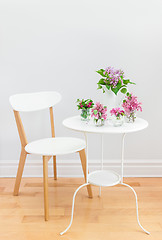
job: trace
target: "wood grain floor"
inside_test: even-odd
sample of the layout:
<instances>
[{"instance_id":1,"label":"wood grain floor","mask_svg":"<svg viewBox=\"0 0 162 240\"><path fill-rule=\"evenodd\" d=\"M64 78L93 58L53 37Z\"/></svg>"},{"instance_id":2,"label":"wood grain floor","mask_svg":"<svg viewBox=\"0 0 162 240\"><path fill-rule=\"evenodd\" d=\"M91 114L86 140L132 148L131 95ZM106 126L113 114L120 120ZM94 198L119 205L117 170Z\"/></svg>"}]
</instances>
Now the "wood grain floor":
<instances>
[{"instance_id":1,"label":"wood grain floor","mask_svg":"<svg viewBox=\"0 0 162 240\"><path fill-rule=\"evenodd\" d=\"M102 195L100 199L98 196L98 187L93 187L94 198L90 200L87 196L87 189L80 190L76 199L75 211L73 224L70 230L63 236L59 236L59 232L65 229L69 223L71 211L72 196L76 188L83 183L83 179L79 179L60 178L56 181L51 178L49 180L49 199L50 215L48 223L44 221L43 195L42 178L23 178L22 181L19 196L13 196L13 191L15 179L1 178L0 181L0 239L3 240L48 240L92 240L131 240L162 240L162 178L126 178L124 181L134 187L138 195L139 201L139 207L140 221L145 228L151 232L151 235L149 236L142 232L138 225L136 220L135 201L134 196L130 189L122 186L118 186L102 189Z\"/></svg>"}]
</instances>

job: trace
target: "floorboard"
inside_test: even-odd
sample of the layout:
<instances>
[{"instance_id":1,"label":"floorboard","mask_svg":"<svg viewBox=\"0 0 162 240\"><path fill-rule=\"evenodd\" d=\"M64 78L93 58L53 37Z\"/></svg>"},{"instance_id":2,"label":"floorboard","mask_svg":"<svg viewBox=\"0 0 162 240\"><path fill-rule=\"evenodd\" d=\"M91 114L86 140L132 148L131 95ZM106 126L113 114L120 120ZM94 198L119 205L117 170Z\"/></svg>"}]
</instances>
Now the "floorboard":
<instances>
[{"instance_id":1,"label":"floorboard","mask_svg":"<svg viewBox=\"0 0 162 240\"><path fill-rule=\"evenodd\" d=\"M100 198L98 195L99 191L99 187L93 187L93 199L88 198L86 188L82 189L78 194L76 200L74 218L73 224L71 228L64 236L60 236L59 232L63 231L68 225L70 220L72 197L75 190L79 185L83 183L83 179L79 178L58 178L57 181L49 177L49 213L50 215L48 223L44 221L43 197L43 186L41 178L23 178L22 181L19 196L13 196L13 191L15 178L0 178L0 239L5 240L48 240L92 240L130 240L162 240L162 178L125 178L124 181L132 186L136 190L139 200L139 213L141 223L145 228L151 232L150 236L146 235L139 227L136 220L136 213L134 196L130 189L120 185L107 188L102 188L102 194Z\"/></svg>"}]
</instances>

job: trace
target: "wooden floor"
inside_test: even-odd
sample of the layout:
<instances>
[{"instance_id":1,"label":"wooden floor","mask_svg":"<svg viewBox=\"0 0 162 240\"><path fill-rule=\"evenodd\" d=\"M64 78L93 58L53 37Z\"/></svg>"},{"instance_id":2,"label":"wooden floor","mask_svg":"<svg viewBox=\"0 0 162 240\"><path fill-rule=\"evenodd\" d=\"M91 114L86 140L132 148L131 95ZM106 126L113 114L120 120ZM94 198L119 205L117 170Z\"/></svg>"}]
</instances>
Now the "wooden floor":
<instances>
[{"instance_id":1,"label":"wooden floor","mask_svg":"<svg viewBox=\"0 0 162 240\"><path fill-rule=\"evenodd\" d=\"M162 178L126 178L124 181L134 187L138 195L139 201L139 205L140 221L145 228L151 232L150 236L142 232L138 225L136 220L135 201L134 196L130 189L122 186L111 187L102 189L102 195L100 199L98 196L98 187L93 187L94 199L88 199L86 188L79 191L76 200L75 211L73 224L70 230L63 236L59 236L59 232L65 229L69 223L70 219L72 198L74 191L79 185L83 183L83 179L74 179L60 178L56 181L51 178L49 180L50 218L48 222L44 222L43 197L42 178L23 178L20 191L20 195L15 197L12 195L15 179L1 178L0 181L0 240L55 240L92 240L142 240L162 240Z\"/></svg>"}]
</instances>

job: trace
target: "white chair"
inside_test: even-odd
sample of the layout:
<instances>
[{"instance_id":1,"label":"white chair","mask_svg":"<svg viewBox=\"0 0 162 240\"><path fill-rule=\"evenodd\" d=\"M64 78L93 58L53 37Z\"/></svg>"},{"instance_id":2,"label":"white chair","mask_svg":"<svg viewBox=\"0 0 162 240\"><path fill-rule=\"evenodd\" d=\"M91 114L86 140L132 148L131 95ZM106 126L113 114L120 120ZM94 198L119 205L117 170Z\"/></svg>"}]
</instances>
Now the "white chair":
<instances>
[{"instance_id":1,"label":"white chair","mask_svg":"<svg viewBox=\"0 0 162 240\"><path fill-rule=\"evenodd\" d=\"M24 167L27 154L37 154L43 156L43 167L44 197L44 201L45 219L47 222L49 215L48 190L48 162L53 156L54 177L55 181L57 179L56 164L56 155L60 155L72 153L79 152L80 158L85 179L86 179L86 157L85 150L86 144L84 140L76 138L64 137L58 137L60 138L55 137L54 123L53 110L53 106L58 103L61 99L61 95L56 92L40 92L36 93L19 94L11 96L9 100L13 109L17 126L20 139L21 143L21 152L17 174L16 179L14 190L14 196L18 195L19 189ZM19 112L28 112L46 109L49 108L50 112L51 129L52 133L52 138L47 138L35 141L28 143L20 116ZM87 186L89 197L92 197L92 193L91 186Z\"/></svg>"}]
</instances>

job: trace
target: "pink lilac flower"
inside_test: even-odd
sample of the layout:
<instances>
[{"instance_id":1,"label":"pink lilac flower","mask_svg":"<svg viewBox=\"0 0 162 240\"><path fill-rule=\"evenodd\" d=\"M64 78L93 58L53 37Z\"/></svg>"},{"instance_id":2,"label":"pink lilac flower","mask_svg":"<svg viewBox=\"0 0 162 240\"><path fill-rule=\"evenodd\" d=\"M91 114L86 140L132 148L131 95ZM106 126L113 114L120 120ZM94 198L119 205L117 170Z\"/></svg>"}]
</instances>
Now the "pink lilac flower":
<instances>
[{"instance_id":1,"label":"pink lilac flower","mask_svg":"<svg viewBox=\"0 0 162 240\"><path fill-rule=\"evenodd\" d=\"M77 99L77 101L78 105L77 103L78 110L82 109L85 110L93 107L94 105L93 101L90 99Z\"/></svg>"},{"instance_id":2,"label":"pink lilac flower","mask_svg":"<svg viewBox=\"0 0 162 240\"><path fill-rule=\"evenodd\" d=\"M96 102L96 103L95 107L90 111L92 112L91 117L94 117L96 119L102 119L106 120L107 116L106 111L107 113L107 107L100 103L101 102Z\"/></svg>"},{"instance_id":3,"label":"pink lilac flower","mask_svg":"<svg viewBox=\"0 0 162 240\"><path fill-rule=\"evenodd\" d=\"M141 108L142 103L140 101L139 103L136 96L135 96L131 93L132 94L128 94L128 97L127 95L125 100L124 100L122 105L124 109L127 116L129 116L136 111L141 111L142 113L142 106Z\"/></svg>"},{"instance_id":4,"label":"pink lilac flower","mask_svg":"<svg viewBox=\"0 0 162 240\"><path fill-rule=\"evenodd\" d=\"M123 116L124 115L124 111L119 108L113 108L110 112L112 117L112 115L115 115L117 117Z\"/></svg>"},{"instance_id":5,"label":"pink lilac flower","mask_svg":"<svg viewBox=\"0 0 162 240\"><path fill-rule=\"evenodd\" d=\"M90 108L92 104L92 102L88 102L90 103L86 105L88 106L86 107Z\"/></svg>"}]
</instances>

